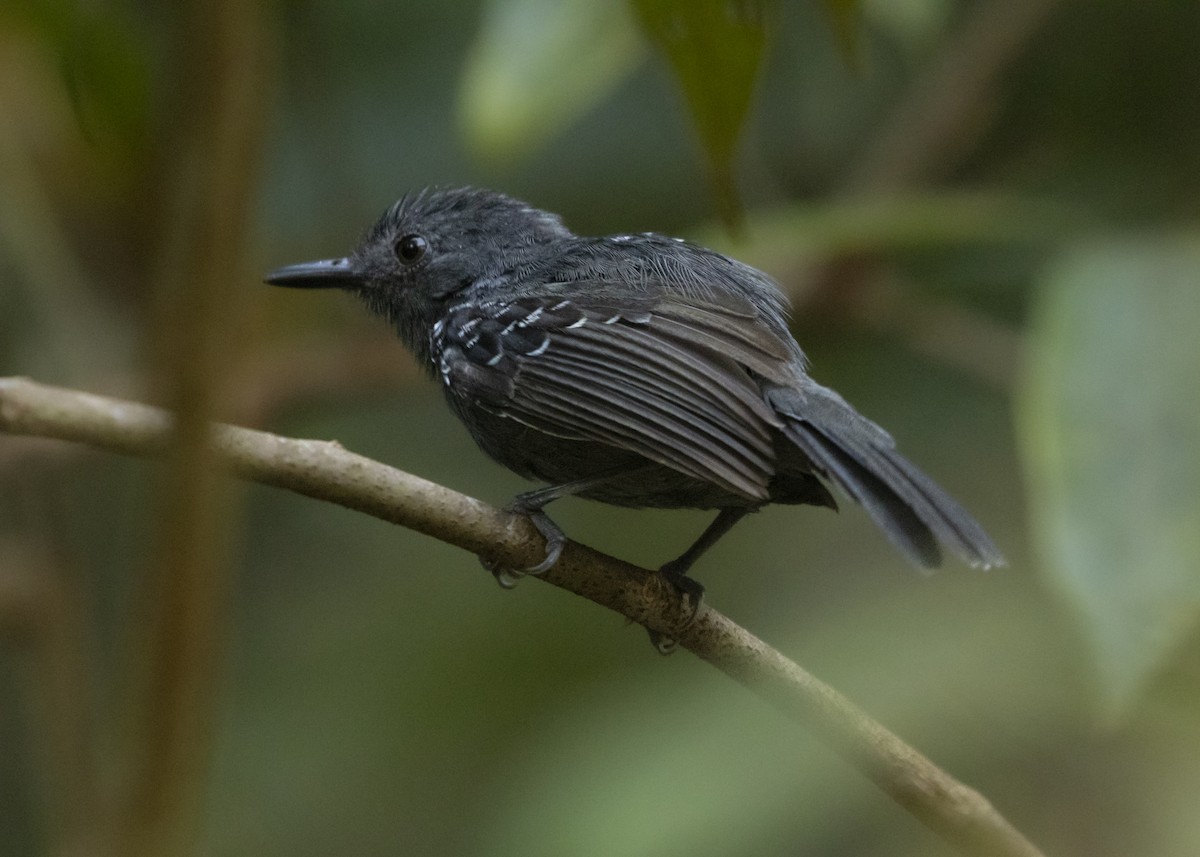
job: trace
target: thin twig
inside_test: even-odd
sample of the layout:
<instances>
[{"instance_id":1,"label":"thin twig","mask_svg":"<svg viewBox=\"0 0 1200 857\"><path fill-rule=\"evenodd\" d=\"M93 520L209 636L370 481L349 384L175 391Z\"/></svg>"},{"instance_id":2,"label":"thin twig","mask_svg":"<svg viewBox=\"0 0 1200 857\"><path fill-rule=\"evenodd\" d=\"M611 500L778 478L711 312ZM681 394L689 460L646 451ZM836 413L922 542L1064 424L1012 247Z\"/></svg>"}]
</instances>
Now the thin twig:
<instances>
[{"instance_id":1,"label":"thin twig","mask_svg":"<svg viewBox=\"0 0 1200 857\"><path fill-rule=\"evenodd\" d=\"M994 810L979 793L960 783L854 706L849 700L711 607L703 606L694 624L683 628L687 613L676 593L655 574L571 542L556 565L540 579L605 606L654 631L669 636L816 733L894 799L965 854L974 857L1040 857L1041 852ZM292 439L230 425L212 428L213 447L236 475L354 509L426 534L514 567L526 567L543 557L544 543L528 520L349 451L334 442ZM26 379L0 379L0 431L80 442L131 455L157 455L166 449L173 428L168 413L148 406L41 385Z\"/></svg>"}]
</instances>

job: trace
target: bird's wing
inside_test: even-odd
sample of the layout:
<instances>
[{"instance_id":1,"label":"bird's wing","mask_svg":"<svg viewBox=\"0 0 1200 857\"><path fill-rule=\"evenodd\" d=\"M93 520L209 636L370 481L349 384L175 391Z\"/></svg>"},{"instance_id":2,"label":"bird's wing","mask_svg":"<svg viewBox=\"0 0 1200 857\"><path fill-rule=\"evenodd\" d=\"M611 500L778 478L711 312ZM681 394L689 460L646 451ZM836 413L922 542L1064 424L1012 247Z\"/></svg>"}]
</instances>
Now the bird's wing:
<instances>
[{"instance_id":1,"label":"bird's wing","mask_svg":"<svg viewBox=\"0 0 1200 857\"><path fill-rule=\"evenodd\" d=\"M760 324L752 309L732 297L719 301L660 294L623 308L578 294L549 302L530 299L465 302L454 307L433 330L431 348L448 389L492 411L552 435L610 444L753 500L765 500L776 467L771 431L782 423L765 399L759 378L783 384L792 372L793 346Z\"/></svg>"}]
</instances>

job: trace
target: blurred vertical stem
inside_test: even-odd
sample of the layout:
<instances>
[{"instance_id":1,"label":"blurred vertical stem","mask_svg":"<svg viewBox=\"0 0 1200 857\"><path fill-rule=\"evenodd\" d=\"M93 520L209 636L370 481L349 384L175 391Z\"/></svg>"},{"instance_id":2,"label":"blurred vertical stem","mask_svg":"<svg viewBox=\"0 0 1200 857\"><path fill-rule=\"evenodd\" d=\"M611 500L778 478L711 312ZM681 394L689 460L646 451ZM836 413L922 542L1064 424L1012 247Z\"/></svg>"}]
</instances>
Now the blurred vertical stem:
<instances>
[{"instance_id":1,"label":"blurred vertical stem","mask_svg":"<svg viewBox=\"0 0 1200 857\"><path fill-rule=\"evenodd\" d=\"M94 664L89 660L88 606L73 574L68 574L60 554L35 538L0 538L0 642L26 647L32 666L30 689L30 733L37 764L44 772L38 779L49 853L57 855L95 854L102 828L96 777L92 698L88 690Z\"/></svg>"},{"instance_id":2,"label":"blurred vertical stem","mask_svg":"<svg viewBox=\"0 0 1200 857\"><path fill-rule=\"evenodd\" d=\"M198 825L196 806L205 776L224 626L224 600L229 581L232 487L218 465L208 438L208 423L225 409L246 306L245 248L251 202L258 182L260 150L273 53L262 5L235 0L191 1L179 10L175 40L177 80L164 83L176 100L168 103L158 175L165 190L159 300L149 351L162 371L156 383L161 401L177 415L178 431L166 463L158 501L159 531L138 614L131 620L131 709L128 722L129 756L116 835L116 853L130 856L191 854Z\"/></svg>"}]
</instances>

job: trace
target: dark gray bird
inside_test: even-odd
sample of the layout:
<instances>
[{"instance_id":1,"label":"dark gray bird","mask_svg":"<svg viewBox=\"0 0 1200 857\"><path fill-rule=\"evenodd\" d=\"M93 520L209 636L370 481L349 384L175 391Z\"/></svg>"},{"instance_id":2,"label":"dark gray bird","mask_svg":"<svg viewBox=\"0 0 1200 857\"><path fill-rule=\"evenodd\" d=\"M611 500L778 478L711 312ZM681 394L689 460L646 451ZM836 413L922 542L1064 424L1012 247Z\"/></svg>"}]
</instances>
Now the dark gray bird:
<instances>
[{"instance_id":1,"label":"dark gray bird","mask_svg":"<svg viewBox=\"0 0 1200 857\"><path fill-rule=\"evenodd\" d=\"M546 559L528 573L543 572L555 563L566 539L542 508L562 496L575 495L625 507L717 509L716 519L690 548L660 571L685 591L700 591L686 575L697 558L746 514L772 502L837 507L828 486L835 486L865 509L891 542L916 566L940 565L940 543L973 567L1003 565L1003 556L977 522L941 488L896 451L893 438L807 374L805 357L787 328L785 299L769 276L715 251L654 233L589 238L572 234L557 216L496 192L469 188L425 191L402 199L385 213L350 257L282 267L265 277L270 284L310 288L333 287L351 291L394 326L400 337L442 386L448 402L485 453L515 472L549 486L517 496L512 507L529 515L548 542Z\"/></svg>"}]
</instances>

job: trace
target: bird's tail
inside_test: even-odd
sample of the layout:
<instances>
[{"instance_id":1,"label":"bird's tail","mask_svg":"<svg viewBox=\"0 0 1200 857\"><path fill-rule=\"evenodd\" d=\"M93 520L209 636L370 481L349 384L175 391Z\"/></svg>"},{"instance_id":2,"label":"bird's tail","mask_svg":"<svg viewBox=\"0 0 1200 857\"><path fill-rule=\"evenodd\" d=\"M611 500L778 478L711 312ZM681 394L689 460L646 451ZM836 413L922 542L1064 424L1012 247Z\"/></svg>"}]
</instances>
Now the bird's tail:
<instances>
[{"instance_id":1,"label":"bird's tail","mask_svg":"<svg viewBox=\"0 0 1200 857\"><path fill-rule=\"evenodd\" d=\"M839 394L806 379L800 387L775 388L767 394L776 411L784 418L783 432L808 458L819 473L832 482L865 509L894 545L920 567L933 568L942 562L939 542L972 566L986 568L1005 564L1004 557L980 525L945 491L898 452L890 435L851 407Z\"/></svg>"}]
</instances>

